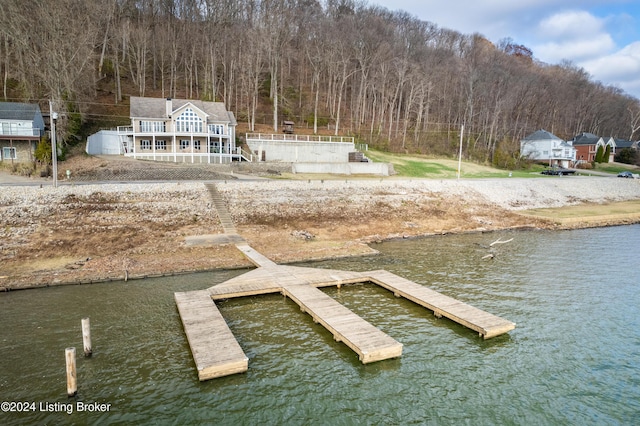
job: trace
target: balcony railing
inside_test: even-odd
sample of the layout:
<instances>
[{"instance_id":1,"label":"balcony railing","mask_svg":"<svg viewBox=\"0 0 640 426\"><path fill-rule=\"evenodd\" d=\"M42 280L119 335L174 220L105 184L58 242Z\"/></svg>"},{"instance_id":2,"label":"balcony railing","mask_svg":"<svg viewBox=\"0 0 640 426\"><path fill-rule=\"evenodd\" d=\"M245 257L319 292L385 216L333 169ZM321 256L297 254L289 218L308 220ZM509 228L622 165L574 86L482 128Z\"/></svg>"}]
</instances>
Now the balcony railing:
<instances>
[{"instance_id":1,"label":"balcony railing","mask_svg":"<svg viewBox=\"0 0 640 426\"><path fill-rule=\"evenodd\" d=\"M354 137L333 136L313 135L277 134L246 133L246 140L275 141L309 142L333 142L354 143Z\"/></svg>"},{"instance_id":2,"label":"balcony railing","mask_svg":"<svg viewBox=\"0 0 640 426\"><path fill-rule=\"evenodd\" d=\"M224 134L212 132L207 130L200 132L176 131L143 131L137 130L135 132L136 136L154 135L162 137L177 135L185 136L189 135L200 136L215 136L224 138L229 137L229 134ZM131 126L118 126L117 131L119 135L125 135L130 136L134 134L134 128Z\"/></svg>"},{"instance_id":3,"label":"balcony railing","mask_svg":"<svg viewBox=\"0 0 640 426\"><path fill-rule=\"evenodd\" d=\"M0 136L18 136L39 137L41 134L41 129L37 128L4 128L0 125Z\"/></svg>"}]
</instances>

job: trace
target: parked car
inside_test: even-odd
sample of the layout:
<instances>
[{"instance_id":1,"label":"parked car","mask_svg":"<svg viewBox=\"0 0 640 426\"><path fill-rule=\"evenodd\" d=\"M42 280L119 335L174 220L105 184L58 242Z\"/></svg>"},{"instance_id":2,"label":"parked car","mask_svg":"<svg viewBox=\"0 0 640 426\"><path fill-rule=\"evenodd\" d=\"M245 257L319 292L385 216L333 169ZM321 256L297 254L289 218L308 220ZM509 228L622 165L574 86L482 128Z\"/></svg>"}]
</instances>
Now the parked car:
<instances>
[{"instance_id":1,"label":"parked car","mask_svg":"<svg viewBox=\"0 0 640 426\"><path fill-rule=\"evenodd\" d=\"M623 171L619 173L618 173L617 177L626 178L632 178L634 177L632 173L629 171Z\"/></svg>"}]
</instances>

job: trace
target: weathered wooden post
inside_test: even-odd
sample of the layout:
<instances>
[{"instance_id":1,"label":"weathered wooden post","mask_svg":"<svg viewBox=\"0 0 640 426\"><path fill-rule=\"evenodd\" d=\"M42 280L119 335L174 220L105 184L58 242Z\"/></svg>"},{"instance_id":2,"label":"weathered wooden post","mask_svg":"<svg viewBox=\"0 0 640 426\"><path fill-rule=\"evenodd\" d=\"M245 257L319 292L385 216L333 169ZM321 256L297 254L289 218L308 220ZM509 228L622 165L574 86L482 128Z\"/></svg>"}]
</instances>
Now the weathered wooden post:
<instances>
[{"instance_id":1,"label":"weathered wooden post","mask_svg":"<svg viewBox=\"0 0 640 426\"><path fill-rule=\"evenodd\" d=\"M77 387L76 364L76 351L75 347L65 349L66 366L67 386L67 393L69 397L74 397L77 393Z\"/></svg>"},{"instance_id":2,"label":"weathered wooden post","mask_svg":"<svg viewBox=\"0 0 640 426\"><path fill-rule=\"evenodd\" d=\"M83 345L84 349L84 353L85 357L90 357L92 354L91 336L90 327L90 320L87 316L87 318L83 318L81 322L82 326Z\"/></svg>"}]
</instances>

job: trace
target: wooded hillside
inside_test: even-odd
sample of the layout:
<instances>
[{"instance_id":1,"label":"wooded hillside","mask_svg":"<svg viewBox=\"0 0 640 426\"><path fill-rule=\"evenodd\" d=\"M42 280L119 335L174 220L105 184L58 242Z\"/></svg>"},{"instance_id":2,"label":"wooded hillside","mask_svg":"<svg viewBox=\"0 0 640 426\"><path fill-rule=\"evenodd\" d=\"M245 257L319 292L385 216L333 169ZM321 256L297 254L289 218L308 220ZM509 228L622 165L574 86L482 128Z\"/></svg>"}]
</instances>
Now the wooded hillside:
<instances>
[{"instance_id":1,"label":"wooded hillside","mask_svg":"<svg viewBox=\"0 0 640 426\"><path fill-rule=\"evenodd\" d=\"M312 130L354 135L369 143L393 150L450 155L456 152L461 124L465 124L465 156L502 165L516 160L519 139L541 127L566 140L581 132L627 139L637 138L640 127L640 107L638 100L613 87L592 80L585 71L569 63L554 65L541 64L527 47L506 39L495 45L478 34L469 35L441 28L435 23L421 21L406 13L393 11L352 0L58 0L3 0L0 18L0 65L4 100L55 102L57 109L80 113L84 120L128 122L127 114L108 116L109 105L125 104L128 95L188 98L223 101L250 130L258 124L267 124L277 133L283 120L291 120Z\"/></svg>"}]
</instances>

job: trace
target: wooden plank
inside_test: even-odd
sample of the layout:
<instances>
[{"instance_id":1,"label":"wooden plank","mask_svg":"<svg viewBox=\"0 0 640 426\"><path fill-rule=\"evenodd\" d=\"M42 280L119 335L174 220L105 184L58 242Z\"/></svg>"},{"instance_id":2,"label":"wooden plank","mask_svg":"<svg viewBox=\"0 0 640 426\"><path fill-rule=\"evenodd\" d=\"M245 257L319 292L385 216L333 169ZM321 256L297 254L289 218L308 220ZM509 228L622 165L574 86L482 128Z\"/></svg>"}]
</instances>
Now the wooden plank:
<instances>
[{"instance_id":1,"label":"wooden plank","mask_svg":"<svg viewBox=\"0 0 640 426\"><path fill-rule=\"evenodd\" d=\"M252 248L248 244L244 243L240 243L235 246L253 263L258 267L278 266L277 264Z\"/></svg>"},{"instance_id":2,"label":"wooden plank","mask_svg":"<svg viewBox=\"0 0 640 426\"><path fill-rule=\"evenodd\" d=\"M444 316L466 327L477 331L485 340L505 333L515 328L515 323L504 319L440 293L384 270L380 270L367 273L373 282L391 291L397 296L401 296L433 311L436 316Z\"/></svg>"},{"instance_id":3,"label":"wooden plank","mask_svg":"<svg viewBox=\"0 0 640 426\"><path fill-rule=\"evenodd\" d=\"M333 299L316 288L306 285L295 285L283 287L283 294L290 298L300 306L303 311L310 314L315 322L322 324L325 328L333 334L335 340L344 343L358 354L360 361L365 364L386 359L400 357L402 353L402 345L398 342Z\"/></svg>"},{"instance_id":4,"label":"wooden plank","mask_svg":"<svg viewBox=\"0 0 640 426\"><path fill-rule=\"evenodd\" d=\"M309 285L319 287L331 285L338 286L345 284L370 281L369 277L358 272L343 271L327 269L320 269L280 265L275 264L265 267L261 267L213 286L208 289L212 298L218 300L238 297L281 292L282 287L288 285Z\"/></svg>"},{"instance_id":5,"label":"wooden plank","mask_svg":"<svg viewBox=\"0 0 640 426\"><path fill-rule=\"evenodd\" d=\"M248 368L248 359L242 350L215 304L207 290L175 293L174 296L196 366L199 380L202 381L233 374L246 372Z\"/></svg>"}]
</instances>

